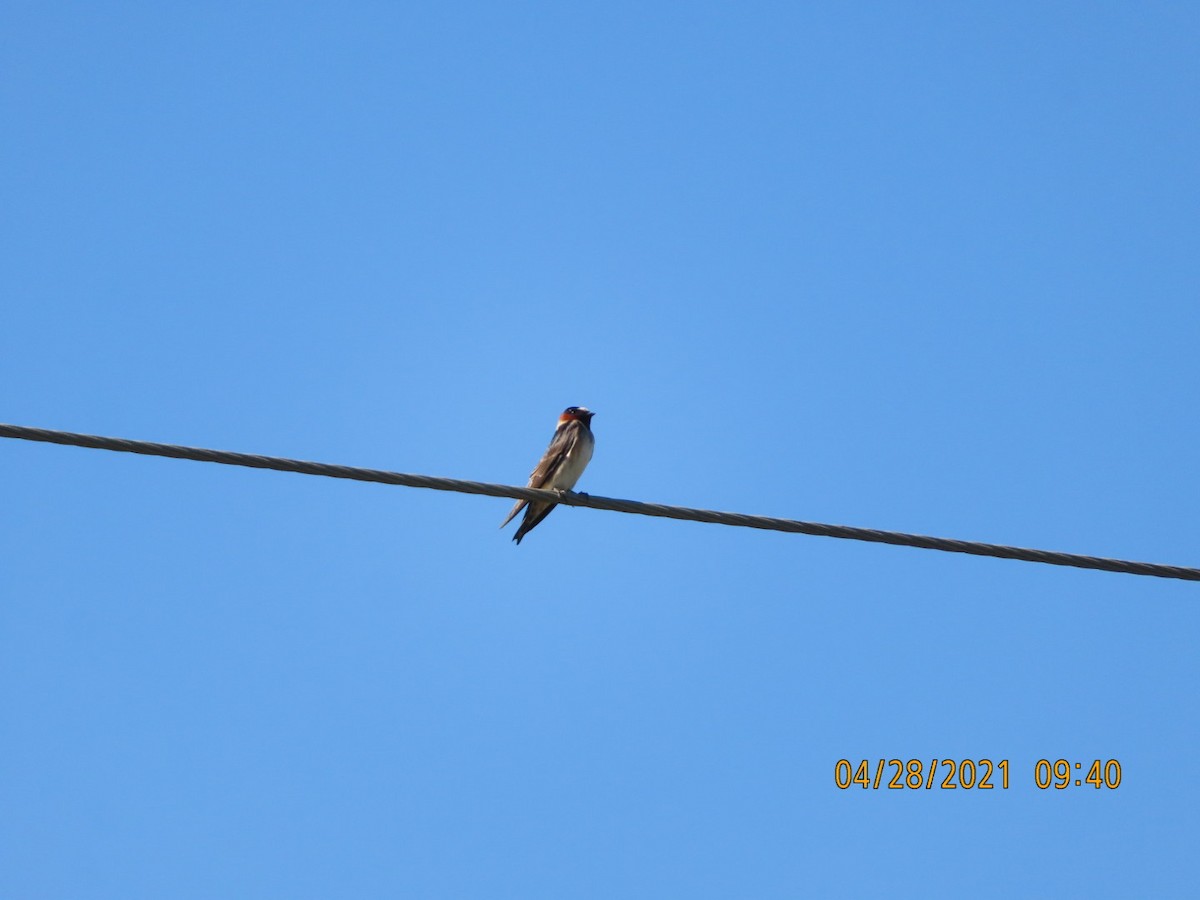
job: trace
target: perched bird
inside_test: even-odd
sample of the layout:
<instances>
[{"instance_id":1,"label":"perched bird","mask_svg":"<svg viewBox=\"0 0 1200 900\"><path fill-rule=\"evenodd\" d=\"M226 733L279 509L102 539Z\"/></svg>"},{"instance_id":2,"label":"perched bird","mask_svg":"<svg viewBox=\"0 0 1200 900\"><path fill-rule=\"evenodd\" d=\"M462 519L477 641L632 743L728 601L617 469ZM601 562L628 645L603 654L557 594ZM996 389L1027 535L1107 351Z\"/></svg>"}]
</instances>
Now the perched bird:
<instances>
[{"instance_id":1,"label":"perched bird","mask_svg":"<svg viewBox=\"0 0 1200 900\"><path fill-rule=\"evenodd\" d=\"M566 408L559 418L557 427L546 453L531 474L527 487L567 492L574 487L592 457L595 440L589 425L594 414L583 406ZM517 544L553 510L557 504L550 502L518 500L500 527L507 525L525 507L525 515L513 539Z\"/></svg>"}]
</instances>

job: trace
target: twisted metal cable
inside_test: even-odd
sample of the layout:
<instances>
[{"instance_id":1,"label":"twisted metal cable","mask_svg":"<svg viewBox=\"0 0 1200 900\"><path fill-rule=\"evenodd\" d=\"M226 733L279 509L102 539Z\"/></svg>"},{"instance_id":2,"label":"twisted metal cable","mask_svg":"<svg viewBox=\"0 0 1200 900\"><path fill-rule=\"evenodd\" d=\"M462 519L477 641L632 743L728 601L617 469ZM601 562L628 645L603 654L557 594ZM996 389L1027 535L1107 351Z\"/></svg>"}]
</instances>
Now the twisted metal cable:
<instances>
[{"instance_id":1,"label":"twisted metal cable","mask_svg":"<svg viewBox=\"0 0 1200 900\"><path fill-rule=\"evenodd\" d=\"M402 486L528 500L547 500L565 505L666 518L888 544L1146 576L1200 581L1200 569L1015 547L871 529L663 505L580 494L403 473L233 452L49 430L0 423L0 437L206 462Z\"/></svg>"}]
</instances>

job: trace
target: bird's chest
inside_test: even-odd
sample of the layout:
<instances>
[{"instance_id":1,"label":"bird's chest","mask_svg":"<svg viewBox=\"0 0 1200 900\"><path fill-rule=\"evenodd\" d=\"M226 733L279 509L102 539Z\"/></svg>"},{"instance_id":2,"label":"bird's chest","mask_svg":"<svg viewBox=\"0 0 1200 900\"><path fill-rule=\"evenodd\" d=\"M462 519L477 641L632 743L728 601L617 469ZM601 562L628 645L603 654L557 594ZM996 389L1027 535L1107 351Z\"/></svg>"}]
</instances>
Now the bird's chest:
<instances>
[{"instance_id":1,"label":"bird's chest","mask_svg":"<svg viewBox=\"0 0 1200 900\"><path fill-rule=\"evenodd\" d=\"M582 437L571 449L566 455L553 487L560 490L570 490L578 480L591 459L594 446L594 439L590 433Z\"/></svg>"}]
</instances>

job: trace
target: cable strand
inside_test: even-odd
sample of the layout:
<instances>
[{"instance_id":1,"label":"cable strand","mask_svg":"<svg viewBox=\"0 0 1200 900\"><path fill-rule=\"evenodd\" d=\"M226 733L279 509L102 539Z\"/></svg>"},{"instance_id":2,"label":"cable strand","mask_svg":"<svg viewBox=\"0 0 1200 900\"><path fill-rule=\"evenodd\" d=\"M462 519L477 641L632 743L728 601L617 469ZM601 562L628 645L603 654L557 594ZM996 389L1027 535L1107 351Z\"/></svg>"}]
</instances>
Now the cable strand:
<instances>
[{"instance_id":1,"label":"cable strand","mask_svg":"<svg viewBox=\"0 0 1200 900\"><path fill-rule=\"evenodd\" d=\"M554 491L330 464L300 460L43 429L0 423L0 437L97 449L384 484L526 500L547 500L565 505L664 518L886 544L1144 576L1200 581L1200 568L1139 562L855 527L664 505L567 492L560 494Z\"/></svg>"}]
</instances>

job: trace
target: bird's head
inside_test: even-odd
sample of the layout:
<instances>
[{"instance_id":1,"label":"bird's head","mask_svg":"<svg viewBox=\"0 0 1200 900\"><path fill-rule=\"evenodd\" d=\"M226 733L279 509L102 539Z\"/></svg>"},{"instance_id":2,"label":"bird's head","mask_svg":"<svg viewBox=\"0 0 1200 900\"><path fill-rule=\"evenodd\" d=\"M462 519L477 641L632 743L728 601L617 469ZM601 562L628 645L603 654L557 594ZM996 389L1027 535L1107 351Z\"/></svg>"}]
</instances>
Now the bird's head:
<instances>
[{"instance_id":1,"label":"bird's head","mask_svg":"<svg viewBox=\"0 0 1200 900\"><path fill-rule=\"evenodd\" d=\"M573 406L566 409L559 418L559 426L571 421L580 421L586 426L590 426L590 422L595 413L582 406Z\"/></svg>"}]
</instances>

